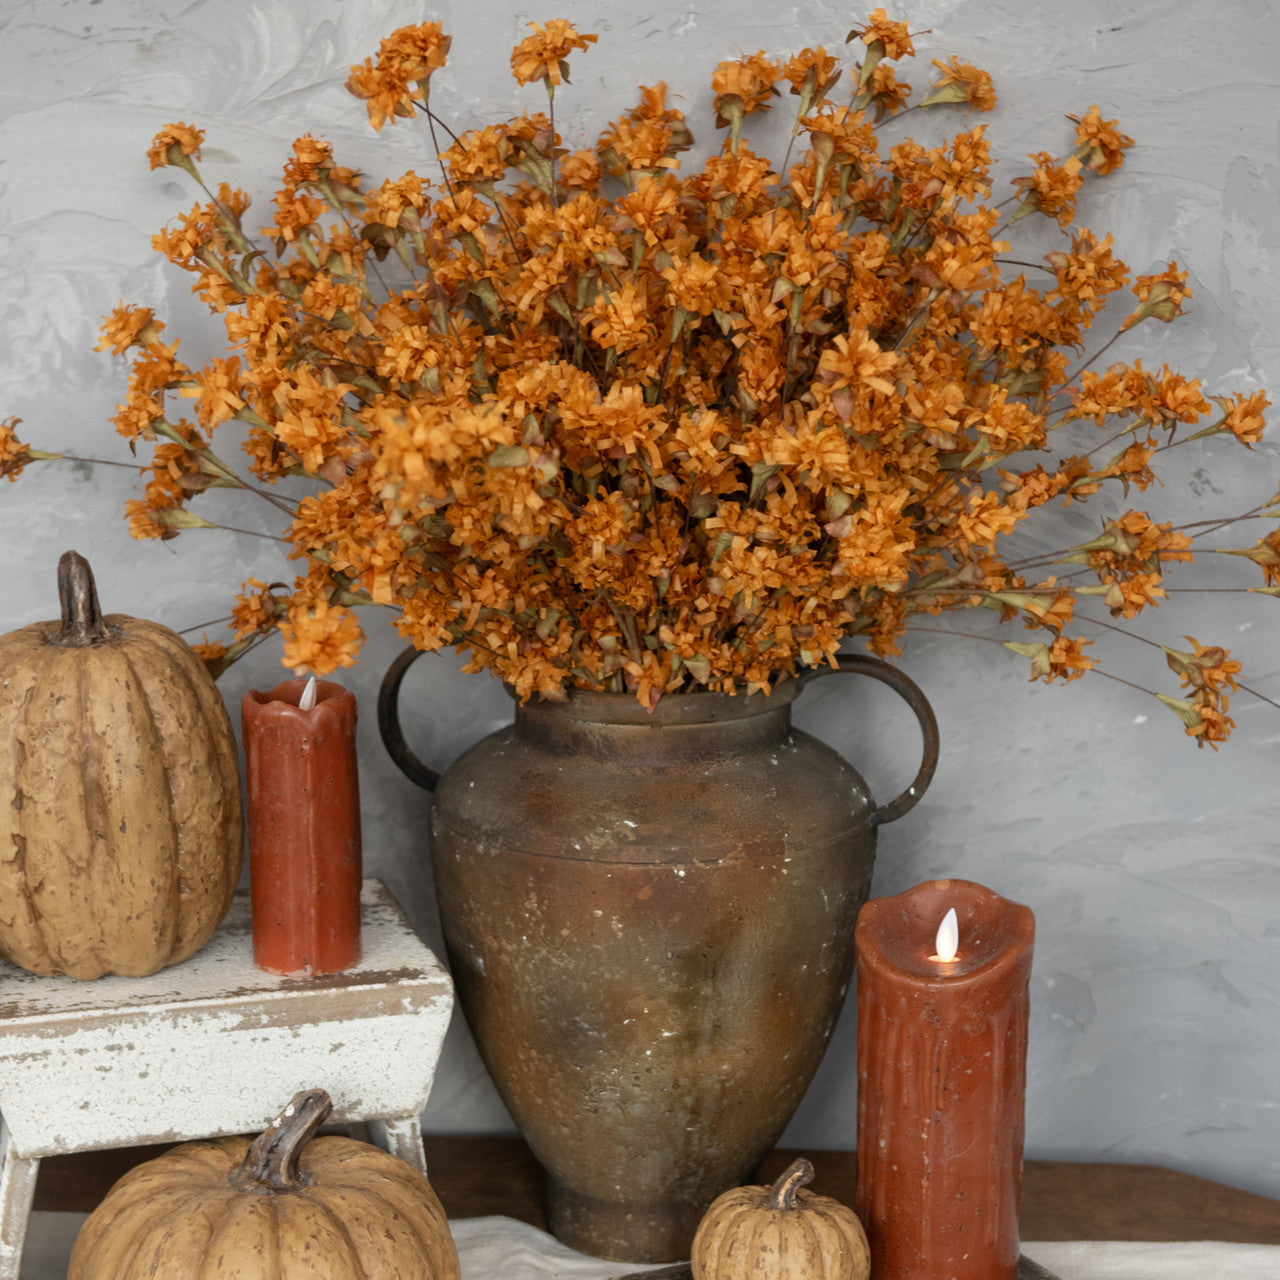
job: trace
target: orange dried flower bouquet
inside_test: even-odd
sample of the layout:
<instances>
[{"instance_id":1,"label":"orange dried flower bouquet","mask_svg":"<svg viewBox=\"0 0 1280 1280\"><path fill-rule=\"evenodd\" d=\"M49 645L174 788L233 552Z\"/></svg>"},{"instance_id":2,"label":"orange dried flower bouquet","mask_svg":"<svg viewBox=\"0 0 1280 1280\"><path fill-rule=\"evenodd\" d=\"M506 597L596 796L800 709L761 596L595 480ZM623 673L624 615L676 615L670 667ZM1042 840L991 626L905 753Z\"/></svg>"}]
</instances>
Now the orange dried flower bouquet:
<instances>
[{"instance_id":1,"label":"orange dried flower bouquet","mask_svg":"<svg viewBox=\"0 0 1280 1280\"><path fill-rule=\"evenodd\" d=\"M875 124L907 109L991 109L990 75L952 57L915 107L888 64L914 54L912 33L879 10L849 35L858 57L848 72L822 47L777 60L760 53L719 64L711 82L723 143L699 168L682 173L678 156L694 144L686 119L657 84L584 150L565 149L555 126L556 89L568 83L569 61L596 40L560 19L538 26L511 54L517 81L544 83L547 109L452 136L429 102L432 77L445 66L451 39L433 22L396 31L348 79L375 127L424 116L439 153L440 177L367 181L310 135L295 142L262 244L246 226L247 196L225 185L154 239L224 322L232 354L188 369L148 309L122 306L105 323L102 345L130 354L133 372L115 424L128 441L155 444L144 496L128 506L135 536L165 538L214 523L191 509L206 488L249 485L209 445L220 423L244 422L254 486L287 514L291 550L306 566L292 587L250 579L234 607L234 643L205 647L215 670L279 628L286 665L325 673L356 659L359 605L394 608L401 635L424 650L456 644L524 696L562 697L566 688L629 690L650 707L664 694L700 688L753 691L823 662L851 635L890 655L912 617L983 606L1045 633L1007 646L1030 659L1033 678L1074 680L1094 665L1070 629L1076 601L1092 595L1122 619L1160 602L1165 566L1195 555L1194 536L1131 509L1081 544L1022 566L1005 551L1010 535L1047 503L1082 501L1105 485L1145 490L1161 453L1185 440L1224 433L1248 448L1262 437L1265 395L1206 397L1195 378L1081 357L1091 323L1130 276L1106 237L1072 225L1082 184L1119 167L1132 140L1091 106L1066 157L1039 153L1004 205L992 207L989 144L980 125L939 146L879 142ZM1163 696L1201 744L1225 738L1238 663L1192 640L1192 651L1165 650L1187 697ZM1132 283L1137 302L1121 327L1177 317L1191 291L1174 263ZM742 134L747 116L770 109L785 92L795 107L791 164L757 156ZM1033 214L1059 224L1063 244L1039 263L1013 262L1004 231ZM155 138L150 162L197 172L202 132L176 123ZM1052 434L1077 423L1098 435L1070 456L1047 462ZM1243 549L1278 591L1280 534ZM16 441L11 422L0 436L0 458L10 474L41 454ZM291 477L308 486L299 501L282 497ZM1280 494L1244 515L1280 511Z\"/></svg>"}]
</instances>

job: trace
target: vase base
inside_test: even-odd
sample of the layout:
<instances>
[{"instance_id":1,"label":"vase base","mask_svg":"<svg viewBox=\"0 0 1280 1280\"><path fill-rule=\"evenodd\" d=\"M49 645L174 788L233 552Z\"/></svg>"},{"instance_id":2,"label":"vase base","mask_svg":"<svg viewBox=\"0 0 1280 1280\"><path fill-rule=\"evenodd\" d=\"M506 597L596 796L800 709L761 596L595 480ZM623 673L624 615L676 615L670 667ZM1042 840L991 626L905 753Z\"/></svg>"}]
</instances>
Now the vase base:
<instances>
[{"instance_id":1,"label":"vase base","mask_svg":"<svg viewBox=\"0 0 1280 1280\"><path fill-rule=\"evenodd\" d=\"M693 1238L706 1206L657 1202L646 1203L606 1201L586 1196L552 1182L548 1190L548 1220L551 1233L565 1245L591 1256L617 1261L644 1263L676 1262L689 1258Z\"/></svg>"}]
</instances>

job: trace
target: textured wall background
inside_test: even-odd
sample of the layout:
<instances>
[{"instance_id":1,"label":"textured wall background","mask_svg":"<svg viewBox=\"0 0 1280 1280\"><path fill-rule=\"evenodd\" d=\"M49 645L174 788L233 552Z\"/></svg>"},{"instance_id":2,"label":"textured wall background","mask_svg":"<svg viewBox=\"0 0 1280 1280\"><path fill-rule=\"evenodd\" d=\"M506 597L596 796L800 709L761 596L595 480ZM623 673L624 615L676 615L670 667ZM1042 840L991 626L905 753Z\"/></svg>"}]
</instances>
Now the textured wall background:
<instances>
[{"instance_id":1,"label":"textured wall background","mask_svg":"<svg viewBox=\"0 0 1280 1280\"><path fill-rule=\"evenodd\" d=\"M891 893L929 876L972 877L1034 907L1039 918L1028 1108L1029 1156L1162 1162L1280 1196L1280 854L1277 849L1279 712L1240 693L1235 738L1221 753L1198 752L1154 699L1093 677L1066 688L1029 687L1023 663L991 643L919 634L901 660L935 702L945 746L934 788L911 815L882 832L876 892ZM218 351L219 325L190 300L186 280L149 250L150 234L196 199L184 174L148 169L144 149L161 124L182 119L208 130L203 171L268 201L291 139L307 130L331 139L340 158L379 176L430 167L424 135L402 126L374 138L341 82L394 26L436 16L455 37L452 65L433 82L433 104L463 127L541 106L540 89L518 90L505 68L524 21L562 15L601 35L556 101L566 140L581 146L646 83L667 79L702 137L709 137L709 71L733 53L839 45L858 11L823 0L781 6L772 0L561 3L545 10L494 0L426 7L402 0L0 0L0 416L18 413L34 446L128 460L107 419L124 390L124 366L92 351L98 319L122 299L155 307L191 365ZM987 121L1006 184L1031 150L1066 150L1072 113L1096 103L1138 141L1121 172L1088 187L1080 222L1115 235L1118 253L1140 273L1175 259L1192 270L1195 314L1173 326L1142 325L1122 352L1203 376L1208 392L1280 386L1280 175L1276 119L1280 15L1272 0L1223 0L1211 25L1196 0L1078 0L1069 6L987 0L903 0L891 13L932 32L902 75L923 85L930 57L956 54L993 71L1002 103ZM0 492L0 542L5 554L3 630L56 614L53 565L67 546L91 555L105 607L191 627L221 615L245 576L282 577L275 549L257 537L192 531L173 544L131 542L120 513L133 479L126 470L42 465ZM372 720L376 685L398 642L377 619L352 683L362 701L361 758L368 871L387 880L428 938L439 941L425 859L425 800L386 763ZM883 798L914 769L917 734L887 691L826 681L803 701L797 719L857 763ZM1238 510L1276 491L1276 428L1252 454L1214 441L1185 450L1167 486L1144 495L1153 512L1188 521ZM1274 600L1236 595L1175 595L1142 630L1172 644L1185 633L1231 646L1254 688L1280 701ZM504 691L447 655L418 663L405 692L421 709L415 746L438 766L510 716ZM786 1139L791 1145L846 1145L854 1138L854 1039L849 1015ZM462 1027L454 1027L426 1121L440 1131L509 1127ZM1112 636L1094 648L1115 673L1174 693L1157 650ZM278 651L263 650L223 678L228 703L279 678ZM1113 494L1043 531L1041 546L1063 546L1124 502ZM269 508L229 503L222 519L269 531ZM1198 579L1216 587L1260 581L1226 559ZM888 133L933 136L962 115L937 123L914 115ZM1057 233L1040 227L1017 256L1047 252Z\"/></svg>"}]
</instances>

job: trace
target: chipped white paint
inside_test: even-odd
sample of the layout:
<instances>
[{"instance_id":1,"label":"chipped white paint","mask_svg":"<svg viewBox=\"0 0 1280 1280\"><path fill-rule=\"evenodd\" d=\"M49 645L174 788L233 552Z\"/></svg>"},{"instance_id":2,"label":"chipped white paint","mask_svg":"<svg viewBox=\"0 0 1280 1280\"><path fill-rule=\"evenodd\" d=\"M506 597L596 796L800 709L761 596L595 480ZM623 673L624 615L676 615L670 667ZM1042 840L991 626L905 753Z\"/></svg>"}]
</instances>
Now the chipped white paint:
<instances>
[{"instance_id":1,"label":"chipped white paint","mask_svg":"<svg viewBox=\"0 0 1280 1280\"><path fill-rule=\"evenodd\" d=\"M452 1010L452 985L431 952L420 942L384 886L366 880L362 897L362 958L357 966L338 974L293 979L267 975L253 965L247 894L239 893L227 920L207 946L190 959L145 979L105 978L92 982L37 976L0 964L0 1108L6 1121L0 1137L0 1280L18 1275L7 1268L18 1256L38 1159L51 1154L251 1132L265 1128L298 1090L323 1087L333 1099L333 1122L367 1121L389 1149L425 1171L419 1123Z\"/></svg>"},{"instance_id":2,"label":"chipped white paint","mask_svg":"<svg viewBox=\"0 0 1280 1280\"><path fill-rule=\"evenodd\" d=\"M247 896L239 893L227 920L207 946L190 959L145 979L106 978L91 982L39 977L0 965L0 1104L18 1152L27 1157L130 1144L239 1133L266 1126L295 1091L323 1086L331 1095L336 1122L417 1115L425 1103L452 1007L451 982L379 883L368 881L363 892L362 956L358 966L339 974L289 979L266 974L252 962Z\"/></svg>"},{"instance_id":3,"label":"chipped white paint","mask_svg":"<svg viewBox=\"0 0 1280 1280\"><path fill-rule=\"evenodd\" d=\"M0 1280L18 1280L27 1222L34 1193L39 1161L19 1158L14 1150L11 1135L0 1117Z\"/></svg>"}]
</instances>

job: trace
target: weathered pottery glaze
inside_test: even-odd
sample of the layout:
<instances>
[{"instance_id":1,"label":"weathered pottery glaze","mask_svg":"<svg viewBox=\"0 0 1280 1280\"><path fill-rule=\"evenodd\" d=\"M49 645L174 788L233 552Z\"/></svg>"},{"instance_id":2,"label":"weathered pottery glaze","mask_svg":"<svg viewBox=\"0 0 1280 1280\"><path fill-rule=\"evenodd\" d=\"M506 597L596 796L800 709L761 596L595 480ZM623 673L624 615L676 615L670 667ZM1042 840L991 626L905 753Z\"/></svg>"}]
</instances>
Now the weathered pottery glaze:
<instances>
[{"instance_id":1,"label":"weathered pottery glaze","mask_svg":"<svg viewBox=\"0 0 1280 1280\"><path fill-rule=\"evenodd\" d=\"M833 750L791 726L790 705L805 681L784 682L770 695L674 694L648 715L632 695L573 692L566 703L529 702L516 710L515 724L472 746L438 780L405 747L396 709L399 681L416 654L410 650L389 670L378 712L385 740L402 769L435 792L430 845L446 942L460 1003L498 1090L550 1178L550 1223L559 1240L592 1255L635 1261L686 1259L699 1218L717 1194L743 1182L781 1134L818 1066L851 979L855 919L870 890L876 826L903 814L919 799L936 763L936 722L920 690L893 667L863 656L841 658L841 668L889 684L911 704L925 733L925 761L911 787L891 804L877 809L861 777Z\"/></svg>"}]
</instances>

